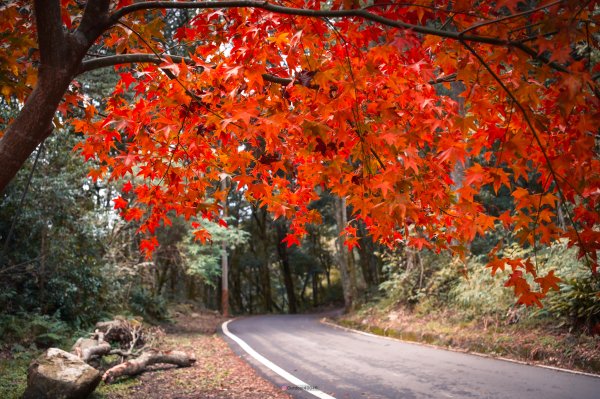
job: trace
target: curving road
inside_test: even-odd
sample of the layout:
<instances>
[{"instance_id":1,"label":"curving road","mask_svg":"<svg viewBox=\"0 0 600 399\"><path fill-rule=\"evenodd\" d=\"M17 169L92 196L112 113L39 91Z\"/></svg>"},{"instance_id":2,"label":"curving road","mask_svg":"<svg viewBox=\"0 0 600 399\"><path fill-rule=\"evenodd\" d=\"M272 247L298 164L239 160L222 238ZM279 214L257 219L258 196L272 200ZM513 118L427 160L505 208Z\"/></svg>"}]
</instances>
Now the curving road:
<instances>
[{"instance_id":1,"label":"curving road","mask_svg":"<svg viewBox=\"0 0 600 399\"><path fill-rule=\"evenodd\" d=\"M265 377L298 398L333 397L338 399L353 398L365 399L394 398L522 398L527 399L600 398L600 378L498 360L350 332L322 324L318 320L323 315L267 315L235 319L223 328L230 335L225 338L234 350L251 364ZM309 391L299 389L250 355L244 350L247 346L294 377L308 385Z\"/></svg>"}]
</instances>

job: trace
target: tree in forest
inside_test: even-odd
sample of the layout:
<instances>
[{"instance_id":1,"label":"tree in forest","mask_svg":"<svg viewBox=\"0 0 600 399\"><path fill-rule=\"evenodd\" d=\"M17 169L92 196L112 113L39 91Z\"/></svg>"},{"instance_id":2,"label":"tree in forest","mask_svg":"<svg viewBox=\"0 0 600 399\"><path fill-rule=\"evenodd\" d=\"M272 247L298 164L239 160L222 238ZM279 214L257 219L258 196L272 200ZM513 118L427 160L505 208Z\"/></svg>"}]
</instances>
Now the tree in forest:
<instances>
[{"instance_id":1,"label":"tree in forest","mask_svg":"<svg viewBox=\"0 0 600 399\"><path fill-rule=\"evenodd\" d=\"M101 227L106 223L99 214L97 204L98 194L85 176L87 168L80 157L73 157L71 148L77 140L73 134L63 130L49 138L4 193L0 208L0 318L0 325L11 326L2 316L26 313L51 315L78 327L94 321L113 305L108 299L108 287L112 282L107 278L106 267L103 261L105 231ZM4 329L0 335L10 335Z\"/></svg>"},{"instance_id":2,"label":"tree in forest","mask_svg":"<svg viewBox=\"0 0 600 399\"><path fill-rule=\"evenodd\" d=\"M351 211L341 234L349 250L360 243L359 229L383 245L448 250L462 256L473 239L495 229L512 229L523 246L546 246L562 239L579 248L579 253L595 274L600 240L599 224L600 166L598 159L598 3L578 0L481 2L472 0L400 2L364 1L150 1L68 0L34 1L14 0L0 8L0 80L4 99L22 104L21 112L9 125L0 141L0 190L5 187L35 148L52 133L52 125L69 123L86 138L76 149L99 164L89 174L95 179L125 178L124 194L113 201L124 218L141 222L142 247L149 256L158 244L154 232L173 213L188 219L205 218L219 220L219 203L225 194L218 184L227 175L247 197L266 207L275 217L291 220L284 242L298 245L308 223L319 223L320 214L308 206L324 188L343 200ZM535 305L560 280L552 273L538 275L533 259L510 259L499 242L489 256L491 271L509 269L508 282L522 304ZM76 77L106 66L116 68L121 77L110 98L91 99L83 94ZM501 214L488 213L479 194L483 189L508 190L515 207ZM463 88L458 99L447 94L453 81ZM201 242L209 237L200 227L196 235Z\"/></svg>"}]
</instances>

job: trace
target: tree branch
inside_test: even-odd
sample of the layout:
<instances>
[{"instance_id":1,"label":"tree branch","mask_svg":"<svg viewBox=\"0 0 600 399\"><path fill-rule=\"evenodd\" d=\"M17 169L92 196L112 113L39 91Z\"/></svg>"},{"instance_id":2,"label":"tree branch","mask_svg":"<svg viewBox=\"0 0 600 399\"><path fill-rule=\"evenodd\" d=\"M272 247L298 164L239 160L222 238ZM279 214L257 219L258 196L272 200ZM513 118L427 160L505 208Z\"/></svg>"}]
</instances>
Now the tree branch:
<instances>
[{"instance_id":1,"label":"tree branch","mask_svg":"<svg viewBox=\"0 0 600 399\"><path fill-rule=\"evenodd\" d=\"M83 34L86 39L88 46L92 44L96 39L106 28L112 24L109 19L109 12L110 0L88 0L84 12L81 23L76 32Z\"/></svg>"},{"instance_id":2,"label":"tree branch","mask_svg":"<svg viewBox=\"0 0 600 399\"><path fill-rule=\"evenodd\" d=\"M179 367L191 367L196 361L195 355L180 351L153 351L144 353L138 358L120 364L111 368L105 372L102 378L105 383L110 384L118 377L136 375L145 371L148 366L159 363L173 364Z\"/></svg>"},{"instance_id":3,"label":"tree branch","mask_svg":"<svg viewBox=\"0 0 600 399\"><path fill-rule=\"evenodd\" d=\"M341 18L347 18L354 17L375 22L387 26L402 29L409 29L422 34L431 35L466 42L475 42L503 46L514 47L524 52L533 58L541 61L559 71L569 73L566 68L541 56L533 49L520 42L501 38L467 34L463 32L455 32L438 29L431 27L411 24L387 18L370 12L365 9L339 10L320 10L296 8L271 4L266 1L244 0L229 0L216 2L203 2L183 1L179 2L163 1L149 1L133 4L122 8L113 13L109 20L111 25L117 23L120 18L137 11L155 9L200 9L255 8L262 9L273 13L308 17ZM552 3L544 7L556 5Z\"/></svg>"},{"instance_id":4,"label":"tree branch","mask_svg":"<svg viewBox=\"0 0 600 399\"><path fill-rule=\"evenodd\" d=\"M565 181L567 180L557 173L553 166L545 148L525 108L518 100L513 93L500 78L491 68L485 60L467 43L463 42L463 44L467 49L479 62L488 72L519 109L537 144L541 151L549 171L555 182L560 199L564 201L565 197L558 181L559 177ZM588 251L577 229L573 218L567 208L566 213L578 240L582 250L585 252L585 257L588 264L593 270L592 262L588 256Z\"/></svg>"},{"instance_id":5,"label":"tree branch","mask_svg":"<svg viewBox=\"0 0 600 399\"><path fill-rule=\"evenodd\" d=\"M458 36L461 42L468 32L475 30L481 27L496 23L502 22L506 20L528 15L535 12L539 11L558 5L565 0L556 0L556 1L525 11L495 19L496 20L485 21L471 26L459 32ZM543 56L533 49L524 44L523 40L510 41L510 45L522 51L534 59L542 62L561 72L569 73L569 71L563 66L556 62L552 61L548 58ZM554 32L550 34L557 33Z\"/></svg>"},{"instance_id":6,"label":"tree branch","mask_svg":"<svg viewBox=\"0 0 600 399\"><path fill-rule=\"evenodd\" d=\"M190 58L173 55L158 56L154 54L142 54L124 54L108 56L85 60L81 64L77 72L77 75L93 70L102 68L124 64L141 63L149 63L160 64L164 62L167 62L169 57L175 62L179 63L184 62L190 65L195 65L195 61ZM261 77L266 81L283 85L288 85L295 81L290 78L284 78L264 73ZM201 66L197 66L202 70L205 68Z\"/></svg>"},{"instance_id":7,"label":"tree branch","mask_svg":"<svg viewBox=\"0 0 600 399\"><path fill-rule=\"evenodd\" d=\"M35 0L34 5L39 47L41 64L45 65L57 67L63 63L63 57L65 38L64 33L62 28L60 3L59 0Z\"/></svg>"},{"instance_id":8,"label":"tree branch","mask_svg":"<svg viewBox=\"0 0 600 399\"><path fill-rule=\"evenodd\" d=\"M119 9L110 17L113 24L123 17L131 13L142 10L159 9L205 9L238 8L256 8L265 10L273 13L308 17L344 18L355 17L379 23L383 25L403 29L409 29L419 33L438 36L452 39L499 45L510 45L509 41L504 39L473 35L465 35L459 38L459 32L445 31L430 27L411 24L391 19L371 13L364 9L340 10L319 10L288 7L268 3L267 1L243 0L229 0L216 2L202 2L184 1L180 2L162 1L150 1L133 4Z\"/></svg>"},{"instance_id":9,"label":"tree branch","mask_svg":"<svg viewBox=\"0 0 600 399\"><path fill-rule=\"evenodd\" d=\"M160 64L168 61L168 56L175 62L179 63L184 62L191 65L195 64L193 60L189 58L173 55L165 55L164 57L160 57L154 54L145 54L123 54L101 57L82 61L77 73L78 74L101 68L124 64L141 63L149 63Z\"/></svg>"},{"instance_id":10,"label":"tree branch","mask_svg":"<svg viewBox=\"0 0 600 399\"><path fill-rule=\"evenodd\" d=\"M471 31L487 25L493 24L522 16L525 16L533 13L560 4L566 0L557 0L547 4L541 5L541 6L524 11L518 13L505 16L492 20L490 20L475 24L461 31L459 34L461 38L466 34Z\"/></svg>"},{"instance_id":11,"label":"tree branch","mask_svg":"<svg viewBox=\"0 0 600 399\"><path fill-rule=\"evenodd\" d=\"M169 58L178 63L184 62L190 65L195 65L195 62L191 58L173 55L158 56L154 54L138 53L140 54L123 54L100 57L92 59L83 60L76 74L77 75L97 69L124 64L143 63L149 63L160 64L168 61ZM286 78L264 73L262 76L263 80L286 86L290 84L302 84L298 81L291 78ZM429 81L429 84L437 84L456 80L456 73L452 74ZM202 71L204 67L199 66Z\"/></svg>"}]
</instances>

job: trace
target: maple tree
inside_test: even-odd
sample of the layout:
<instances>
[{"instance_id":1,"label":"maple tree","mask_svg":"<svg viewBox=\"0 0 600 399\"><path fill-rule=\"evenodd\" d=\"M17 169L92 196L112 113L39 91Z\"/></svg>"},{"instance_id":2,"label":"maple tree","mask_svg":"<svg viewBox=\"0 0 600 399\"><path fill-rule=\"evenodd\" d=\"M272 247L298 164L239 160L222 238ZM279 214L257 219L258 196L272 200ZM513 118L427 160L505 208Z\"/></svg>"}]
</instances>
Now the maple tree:
<instances>
[{"instance_id":1,"label":"maple tree","mask_svg":"<svg viewBox=\"0 0 600 399\"><path fill-rule=\"evenodd\" d=\"M219 220L219 203L226 193L219 184L226 175L247 198L292 221L285 243L298 244L309 223L319 223L319 213L308 206L325 189L346 200L352 215L343 233L348 249L358 244L356 222L361 221L372 238L388 246L405 245L464 255L474 237L496 229L511 229L523 244L536 248L566 238L595 273L600 245L600 166L597 155L599 90L597 80L598 3L571 0L482 2L473 0L396 2L376 1L158 1L60 0L31 2L15 0L0 8L0 80L5 101L23 102L21 113L10 122L0 141L0 189L4 188L37 145L52 132L51 125L68 123L86 137L76 149L97 165L89 174L94 179L126 179L122 194L113 203L125 219L141 221L142 248L149 256L159 243L153 235L159 225L168 224L171 211L192 220L199 241L209 239L196 218ZM559 281L553 273L538 275L532 259L513 259L503 254L500 243L490 256L491 273L509 268L508 287L512 287L521 304L535 305ZM112 96L101 101L102 108L77 84L77 75L106 66L115 68L121 76ZM499 214L485 207L478 193L485 187L509 192L515 209ZM167 24L169 13L186 13L182 24Z\"/></svg>"}]
</instances>

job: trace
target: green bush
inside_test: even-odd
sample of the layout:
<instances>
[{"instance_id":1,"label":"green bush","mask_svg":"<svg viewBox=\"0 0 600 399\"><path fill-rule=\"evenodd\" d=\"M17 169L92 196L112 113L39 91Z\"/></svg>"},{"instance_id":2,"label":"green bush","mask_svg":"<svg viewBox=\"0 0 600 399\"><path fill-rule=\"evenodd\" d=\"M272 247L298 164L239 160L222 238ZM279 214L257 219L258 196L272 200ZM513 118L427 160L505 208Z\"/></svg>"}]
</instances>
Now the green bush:
<instances>
[{"instance_id":1,"label":"green bush","mask_svg":"<svg viewBox=\"0 0 600 399\"><path fill-rule=\"evenodd\" d=\"M22 313L14 315L0 315L0 343L7 345L11 345L17 343L21 346L25 347L33 344L37 347L42 348L53 346L58 346L68 338L71 330L68 324L54 316L43 315L35 314Z\"/></svg>"},{"instance_id":2,"label":"green bush","mask_svg":"<svg viewBox=\"0 0 600 399\"><path fill-rule=\"evenodd\" d=\"M524 249L516 244L508 245L504 248L502 256L517 258L530 258L536 265L538 275L544 275L551 269L562 280L560 292L551 291L543 301L544 309L518 307L512 290L504 286L509 272L498 271L496 275L492 276L489 268L485 267L488 261L485 255L469 257L465 264L444 254L437 254L422 250L418 257L402 250L383 255L384 270L389 278L379 286L385 297L381 304L392 305L401 305L422 313L446 309L457 311L460 316L466 320L480 319L515 322L520 319L536 323L540 321L549 322L559 327L566 326L573 331L589 331L600 323L600 277L592 275L590 269L577 260L575 250L567 248L566 243L558 243L551 247L538 250ZM538 288L531 275L527 277L534 290ZM465 276L461 276L461 271L466 271Z\"/></svg>"},{"instance_id":3,"label":"green bush","mask_svg":"<svg viewBox=\"0 0 600 399\"><path fill-rule=\"evenodd\" d=\"M492 276L489 269L485 268L485 259L482 257L473 257L468 260L466 266L466 276L458 280L451 290L450 295L450 306L460 310L467 319L486 317L492 317L498 320L504 317L510 308L514 306L515 298L512 292L504 287L505 275L500 272Z\"/></svg>"},{"instance_id":4,"label":"green bush","mask_svg":"<svg viewBox=\"0 0 600 399\"><path fill-rule=\"evenodd\" d=\"M136 287L132 289L129 305L130 310L136 315L142 316L145 320L153 322L163 320L166 318L168 313L166 300L160 295L154 295L149 291L141 287Z\"/></svg>"},{"instance_id":5,"label":"green bush","mask_svg":"<svg viewBox=\"0 0 600 399\"><path fill-rule=\"evenodd\" d=\"M415 267L413 254L408 253L403 250L392 252L387 252L383 254L383 273L387 275L387 280L380 284L380 290L383 291L392 303L401 304L408 307L412 307L417 304L421 296L420 273L419 268Z\"/></svg>"},{"instance_id":6,"label":"green bush","mask_svg":"<svg viewBox=\"0 0 600 399\"><path fill-rule=\"evenodd\" d=\"M597 275L592 277L574 278L566 280L560 284L560 291L549 296L547 302L547 312L561 319L563 325L568 325L571 330L582 330L589 333L600 321L600 279Z\"/></svg>"},{"instance_id":7,"label":"green bush","mask_svg":"<svg viewBox=\"0 0 600 399\"><path fill-rule=\"evenodd\" d=\"M438 254L428 251L422 251L418 253L412 253L401 250L394 253L387 253L383 255L383 269L389 278L379 286L392 303L401 304L411 308L419 304L424 308L444 306L448 303L451 290L460 276L460 268L452 258L443 254Z\"/></svg>"}]
</instances>

